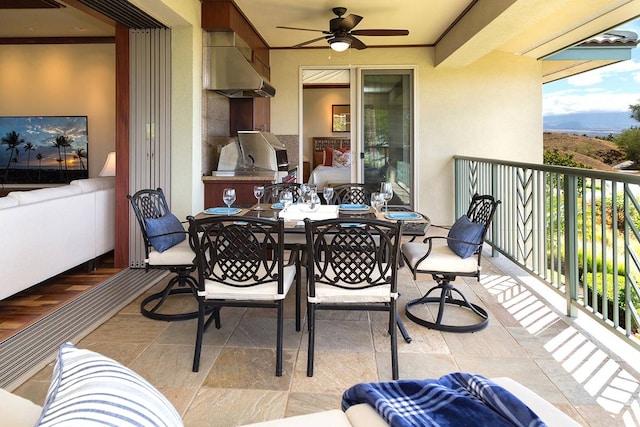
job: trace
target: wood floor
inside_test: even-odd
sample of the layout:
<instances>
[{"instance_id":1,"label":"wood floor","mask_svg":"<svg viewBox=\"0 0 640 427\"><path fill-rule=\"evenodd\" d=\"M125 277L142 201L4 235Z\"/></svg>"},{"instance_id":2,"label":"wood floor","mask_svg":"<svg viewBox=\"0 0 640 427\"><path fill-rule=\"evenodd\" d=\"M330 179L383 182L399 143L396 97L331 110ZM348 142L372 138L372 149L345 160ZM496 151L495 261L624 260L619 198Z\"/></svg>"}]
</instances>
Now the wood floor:
<instances>
[{"instance_id":1,"label":"wood floor","mask_svg":"<svg viewBox=\"0 0 640 427\"><path fill-rule=\"evenodd\" d=\"M82 266L77 267L21 292L7 299L0 300L0 343L34 322L42 318L64 304L78 297L88 290L106 280L124 269L114 267L113 252L101 256L95 269L91 271L86 271L86 267Z\"/></svg>"}]
</instances>

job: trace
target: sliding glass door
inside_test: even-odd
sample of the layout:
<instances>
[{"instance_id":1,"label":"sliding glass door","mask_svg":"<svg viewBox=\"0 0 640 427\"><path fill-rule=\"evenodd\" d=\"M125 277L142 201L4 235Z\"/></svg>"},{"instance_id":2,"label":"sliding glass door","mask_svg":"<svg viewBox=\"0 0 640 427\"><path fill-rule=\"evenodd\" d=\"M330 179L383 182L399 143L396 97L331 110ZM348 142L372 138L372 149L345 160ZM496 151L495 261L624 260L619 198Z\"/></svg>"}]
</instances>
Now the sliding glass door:
<instances>
[{"instance_id":1,"label":"sliding glass door","mask_svg":"<svg viewBox=\"0 0 640 427\"><path fill-rule=\"evenodd\" d=\"M362 141L362 175L364 183L372 187L379 187L380 183L387 181L393 184L394 196L389 205L410 206L413 200L412 190L413 186L412 180L413 174L412 165L414 117L413 110L413 70L382 70L361 70Z\"/></svg>"}]
</instances>

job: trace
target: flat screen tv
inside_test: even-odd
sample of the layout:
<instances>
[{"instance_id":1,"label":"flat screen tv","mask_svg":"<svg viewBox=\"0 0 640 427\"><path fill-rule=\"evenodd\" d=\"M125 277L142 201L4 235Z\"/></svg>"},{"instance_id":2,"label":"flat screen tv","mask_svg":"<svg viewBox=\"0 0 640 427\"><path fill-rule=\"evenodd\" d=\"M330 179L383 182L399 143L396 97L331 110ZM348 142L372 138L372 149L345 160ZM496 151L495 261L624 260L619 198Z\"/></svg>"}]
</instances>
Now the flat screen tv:
<instances>
[{"instance_id":1,"label":"flat screen tv","mask_svg":"<svg viewBox=\"0 0 640 427\"><path fill-rule=\"evenodd\" d=\"M9 184L44 184L67 183L75 179L88 178L88 129L87 116L16 116L10 117L2 116L0 120L0 183Z\"/></svg>"}]
</instances>

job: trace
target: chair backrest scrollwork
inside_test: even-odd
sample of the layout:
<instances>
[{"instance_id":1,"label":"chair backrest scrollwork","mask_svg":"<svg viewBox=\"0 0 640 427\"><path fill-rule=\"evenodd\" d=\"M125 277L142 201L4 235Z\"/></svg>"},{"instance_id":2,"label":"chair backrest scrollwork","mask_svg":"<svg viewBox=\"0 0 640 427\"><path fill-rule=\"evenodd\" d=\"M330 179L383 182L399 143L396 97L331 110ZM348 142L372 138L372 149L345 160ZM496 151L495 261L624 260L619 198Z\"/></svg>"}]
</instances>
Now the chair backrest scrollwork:
<instances>
[{"instance_id":1,"label":"chair backrest scrollwork","mask_svg":"<svg viewBox=\"0 0 640 427\"><path fill-rule=\"evenodd\" d=\"M133 195L126 196L130 202L138 223L140 227L145 245L146 251L146 255L148 256L151 245L146 229L145 219L155 219L163 216L170 212L163 190L160 188L154 189L143 189L138 191Z\"/></svg>"},{"instance_id":2,"label":"chair backrest scrollwork","mask_svg":"<svg viewBox=\"0 0 640 427\"><path fill-rule=\"evenodd\" d=\"M190 216L188 219L190 224L189 229L190 237L196 253L196 262L200 288L205 280L212 280L229 286L238 287L254 286L263 283L277 281L282 274L283 243L283 221L258 218L243 218L241 222L235 217L213 217L198 219ZM279 285L279 292L283 292L281 279Z\"/></svg>"},{"instance_id":3,"label":"chair backrest scrollwork","mask_svg":"<svg viewBox=\"0 0 640 427\"><path fill-rule=\"evenodd\" d=\"M310 286L309 293L314 296L315 284L320 283L346 289L362 289L382 285L391 285L391 293L396 291L396 278L402 223L367 219L338 218L329 220L317 221L305 220L307 239L308 266Z\"/></svg>"}]
</instances>

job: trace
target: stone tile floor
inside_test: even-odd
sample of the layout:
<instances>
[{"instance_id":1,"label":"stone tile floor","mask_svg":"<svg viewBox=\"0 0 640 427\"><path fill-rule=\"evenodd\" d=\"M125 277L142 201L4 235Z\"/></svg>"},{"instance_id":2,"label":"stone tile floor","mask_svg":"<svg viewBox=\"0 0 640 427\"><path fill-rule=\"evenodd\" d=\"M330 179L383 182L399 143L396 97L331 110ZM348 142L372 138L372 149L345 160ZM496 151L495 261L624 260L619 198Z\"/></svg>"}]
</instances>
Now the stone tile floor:
<instances>
[{"instance_id":1,"label":"stone tile floor","mask_svg":"<svg viewBox=\"0 0 640 427\"><path fill-rule=\"evenodd\" d=\"M186 426L232 426L340 407L341 393L356 382L391 381L389 343L383 313L349 312L319 312L314 377L306 377L307 333L295 331L292 294L288 297L285 324L284 372L282 377L275 377L275 312L267 309L225 309L222 313L222 329L211 328L206 332L199 373L191 372L196 320L169 323L147 319L139 314L139 303L144 296L165 284L166 278L79 342L78 346L100 352L128 366L146 378L166 395L182 415ZM398 338L400 378L434 378L453 371L466 371L491 377L508 376L529 387L585 426L640 426L640 358L637 351L621 344L617 338L610 342L587 317L567 318L556 306L562 307L562 299L544 290L537 282L504 259L488 257L483 258L483 273L481 281L459 278L455 282L471 300L487 308L490 315L490 325L482 331L464 334L446 333L426 329L406 319L403 305L435 284L430 277L420 276L415 282L406 268L400 269L399 280L400 293L399 310L413 341L409 344ZM47 391L52 369L49 365L14 391L41 404ZM190 297L173 297L172 306L187 309L194 303Z\"/></svg>"}]
</instances>

